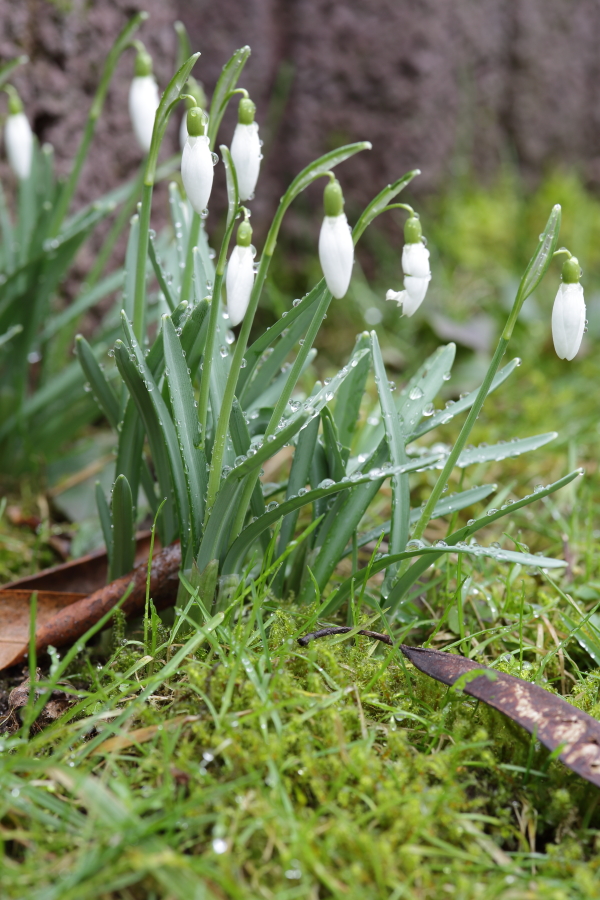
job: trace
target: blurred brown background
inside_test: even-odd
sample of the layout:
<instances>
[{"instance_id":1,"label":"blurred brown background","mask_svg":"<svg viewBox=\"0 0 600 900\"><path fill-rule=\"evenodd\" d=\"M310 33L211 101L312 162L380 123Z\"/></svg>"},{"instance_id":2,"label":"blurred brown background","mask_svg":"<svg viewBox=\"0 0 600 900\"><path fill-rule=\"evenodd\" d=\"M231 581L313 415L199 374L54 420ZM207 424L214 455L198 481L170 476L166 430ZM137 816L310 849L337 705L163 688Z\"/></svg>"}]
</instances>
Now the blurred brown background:
<instances>
[{"instance_id":1,"label":"blurred brown background","mask_svg":"<svg viewBox=\"0 0 600 900\"><path fill-rule=\"evenodd\" d=\"M417 165L423 170L420 189L434 189L451 175L471 165L484 176L494 172L504 158L516 160L525 176L533 180L555 161L578 166L588 183L600 182L600 130L599 69L600 2L596 0L355 0L149 0L19 0L0 0L0 57L5 60L25 51L32 61L13 77L39 138L55 145L59 170L65 171L75 150L107 50L130 13L146 8L151 16L139 33L153 55L158 83L163 89L174 69L177 49L173 23L178 17L187 25L194 48L203 52L194 72L211 93L222 65L234 49L249 42L253 52L242 80L257 103L263 135L272 142L257 201L272 208L284 185L308 161L341 142L369 138L374 149L345 164L343 177L357 203L368 199L379 186ZM129 125L126 100L134 53L128 50L120 62L81 185L79 200L91 199L132 173L140 158ZM230 115L220 137L229 143L234 120ZM176 148L176 127L172 127L171 150Z\"/></svg>"}]
</instances>

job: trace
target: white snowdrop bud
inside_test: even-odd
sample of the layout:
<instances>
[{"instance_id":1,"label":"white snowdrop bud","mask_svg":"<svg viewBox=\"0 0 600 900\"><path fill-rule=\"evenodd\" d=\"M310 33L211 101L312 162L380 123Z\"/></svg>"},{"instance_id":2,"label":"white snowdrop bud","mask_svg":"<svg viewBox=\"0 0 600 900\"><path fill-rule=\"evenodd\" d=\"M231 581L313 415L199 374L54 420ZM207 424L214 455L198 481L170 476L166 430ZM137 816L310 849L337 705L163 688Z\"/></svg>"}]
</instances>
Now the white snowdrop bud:
<instances>
[{"instance_id":1,"label":"white snowdrop bud","mask_svg":"<svg viewBox=\"0 0 600 900\"><path fill-rule=\"evenodd\" d=\"M244 201L253 199L260 168L260 162L262 158L261 145L258 133L258 126L254 119L256 106L247 96L240 101L238 112L238 122L235 129L231 147L231 156L236 170L240 200Z\"/></svg>"},{"instance_id":2,"label":"white snowdrop bud","mask_svg":"<svg viewBox=\"0 0 600 900\"><path fill-rule=\"evenodd\" d=\"M386 295L386 300L395 300L402 309L403 314L410 317L414 314L424 300L431 277L429 258L430 254L423 242L421 225L419 219L411 214L405 225L405 243L402 255L402 267L404 275L404 290L397 292L389 290Z\"/></svg>"},{"instance_id":3,"label":"white snowdrop bud","mask_svg":"<svg viewBox=\"0 0 600 900\"><path fill-rule=\"evenodd\" d=\"M8 161L13 171L20 180L28 179L31 169L33 154L33 134L28 120L24 112L22 103L16 91L12 86L8 86L9 100L9 114L6 120L4 137Z\"/></svg>"},{"instance_id":4,"label":"white snowdrop bud","mask_svg":"<svg viewBox=\"0 0 600 900\"><path fill-rule=\"evenodd\" d=\"M559 287L555 300L552 313L552 332L555 349L558 356L562 359L572 360L579 350L584 332L586 311L583 289L579 281L581 273L578 261L574 256L563 263L562 276L562 282Z\"/></svg>"},{"instance_id":5,"label":"white snowdrop bud","mask_svg":"<svg viewBox=\"0 0 600 900\"><path fill-rule=\"evenodd\" d=\"M226 278L227 300L227 309L232 327L240 323L246 314L255 278L254 265L254 251L251 245L252 235L252 228L246 219L240 224L237 234L237 244L230 257L227 268Z\"/></svg>"},{"instance_id":6,"label":"white snowdrop bud","mask_svg":"<svg viewBox=\"0 0 600 900\"><path fill-rule=\"evenodd\" d=\"M319 239L319 258L327 286L333 297L340 299L346 294L351 278L354 259L354 246L351 233L346 216L343 211L344 199L340 184L337 180L332 180L326 187L324 193L324 205L325 215L321 228Z\"/></svg>"},{"instance_id":7,"label":"white snowdrop bud","mask_svg":"<svg viewBox=\"0 0 600 900\"><path fill-rule=\"evenodd\" d=\"M131 83L129 95L129 111L135 135L142 150L146 153L150 150L156 111L160 101L158 87L152 72L152 61L150 55L144 50L140 50L136 58L134 78Z\"/></svg>"},{"instance_id":8,"label":"white snowdrop bud","mask_svg":"<svg viewBox=\"0 0 600 900\"><path fill-rule=\"evenodd\" d=\"M192 107L187 114L187 128L188 134L182 155L181 172L183 184L189 200L195 212L201 214L207 207L213 183L214 172L212 154L210 150L208 137L204 133L204 126L207 118L199 107Z\"/></svg>"}]
</instances>

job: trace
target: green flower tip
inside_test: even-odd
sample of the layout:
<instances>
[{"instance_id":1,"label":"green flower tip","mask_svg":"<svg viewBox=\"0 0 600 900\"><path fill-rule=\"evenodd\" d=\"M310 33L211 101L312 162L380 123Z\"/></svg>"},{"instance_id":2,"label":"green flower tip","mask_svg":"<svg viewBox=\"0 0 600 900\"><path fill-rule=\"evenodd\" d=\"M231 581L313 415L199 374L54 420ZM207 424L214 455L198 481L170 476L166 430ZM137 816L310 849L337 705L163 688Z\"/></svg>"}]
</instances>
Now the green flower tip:
<instances>
[{"instance_id":1,"label":"green flower tip","mask_svg":"<svg viewBox=\"0 0 600 900\"><path fill-rule=\"evenodd\" d=\"M153 67L152 58L148 52L144 49L140 49L136 57L134 73L135 77L143 77L152 75L153 71Z\"/></svg>"},{"instance_id":2,"label":"green flower tip","mask_svg":"<svg viewBox=\"0 0 600 900\"><path fill-rule=\"evenodd\" d=\"M405 243L420 243L422 240L422 227L419 218L416 216L410 216L407 220L404 227Z\"/></svg>"},{"instance_id":3,"label":"green flower tip","mask_svg":"<svg viewBox=\"0 0 600 900\"><path fill-rule=\"evenodd\" d=\"M208 108L208 102L203 87L193 76L189 76L182 92L188 94L192 99L188 98L185 102L188 109L197 106L203 109Z\"/></svg>"},{"instance_id":4,"label":"green flower tip","mask_svg":"<svg viewBox=\"0 0 600 900\"><path fill-rule=\"evenodd\" d=\"M187 129L190 136L196 137L204 135L205 131L205 116L202 110L199 106L194 106L187 111Z\"/></svg>"},{"instance_id":5,"label":"green flower tip","mask_svg":"<svg viewBox=\"0 0 600 900\"><path fill-rule=\"evenodd\" d=\"M339 216L343 213L344 205L344 198L340 183L336 178L329 182L325 188L324 193L324 207L325 215L329 217L335 217Z\"/></svg>"},{"instance_id":6,"label":"green flower tip","mask_svg":"<svg viewBox=\"0 0 600 900\"><path fill-rule=\"evenodd\" d=\"M8 109L9 115L15 115L23 112L23 104L15 88L11 85L7 85L5 89L8 94Z\"/></svg>"},{"instance_id":7,"label":"green flower tip","mask_svg":"<svg viewBox=\"0 0 600 900\"><path fill-rule=\"evenodd\" d=\"M248 125L253 124L256 110L256 106L251 99L247 97L243 97L240 101L238 109L238 120L239 124Z\"/></svg>"},{"instance_id":8,"label":"green flower tip","mask_svg":"<svg viewBox=\"0 0 600 900\"><path fill-rule=\"evenodd\" d=\"M570 284L579 282L581 275L581 269L577 257L571 257L563 263L562 272L562 279L564 283Z\"/></svg>"},{"instance_id":9,"label":"green flower tip","mask_svg":"<svg viewBox=\"0 0 600 900\"><path fill-rule=\"evenodd\" d=\"M237 246L248 247L251 245L252 237L252 228L250 224L246 219L240 223L237 233Z\"/></svg>"}]
</instances>

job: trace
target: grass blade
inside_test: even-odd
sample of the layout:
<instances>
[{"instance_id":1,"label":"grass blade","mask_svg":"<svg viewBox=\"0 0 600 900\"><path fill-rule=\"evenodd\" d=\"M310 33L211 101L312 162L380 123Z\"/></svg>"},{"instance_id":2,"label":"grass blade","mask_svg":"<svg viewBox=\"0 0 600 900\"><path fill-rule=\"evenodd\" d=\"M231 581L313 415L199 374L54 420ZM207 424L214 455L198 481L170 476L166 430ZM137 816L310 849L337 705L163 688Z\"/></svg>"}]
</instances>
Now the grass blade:
<instances>
[{"instance_id":1,"label":"grass blade","mask_svg":"<svg viewBox=\"0 0 600 900\"><path fill-rule=\"evenodd\" d=\"M168 316L163 316L163 329L166 369L166 375L182 461L188 492L191 521L191 541L195 552L199 544L204 511L204 497L206 489L206 460L203 452L198 449L200 435L196 403L186 361L181 344L172 322Z\"/></svg>"}]
</instances>

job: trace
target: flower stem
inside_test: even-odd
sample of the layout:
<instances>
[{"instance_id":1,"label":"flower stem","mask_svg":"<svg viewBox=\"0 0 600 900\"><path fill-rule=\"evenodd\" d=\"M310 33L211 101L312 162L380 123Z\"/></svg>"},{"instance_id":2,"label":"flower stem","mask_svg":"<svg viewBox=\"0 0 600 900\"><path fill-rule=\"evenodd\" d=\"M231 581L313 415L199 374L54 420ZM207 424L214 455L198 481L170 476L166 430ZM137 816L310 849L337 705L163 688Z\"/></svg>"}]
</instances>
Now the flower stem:
<instances>
[{"instance_id":1,"label":"flower stem","mask_svg":"<svg viewBox=\"0 0 600 900\"><path fill-rule=\"evenodd\" d=\"M503 335L499 341L493 357L477 396L455 444L439 476L431 494L415 527L412 537L416 540L421 538L432 516L435 507L443 492L445 486L467 441L481 410L501 361L508 346L508 341Z\"/></svg>"},{"instance_id":2,"label":"flower stem","mask_svg":"<svg viewBox=\"0 0 600 900\"><path fill-rule=\"evenodd\" d=\"M198 243L201 225L201 218L199 214L194 212L191 224L187 249L185 268L181 285L180 302L189 302L190 298L193 276L193 252Z\"/></svg>"},{"instance_id":3,"label":"flower stem","mask_svg":"<svg viewBox=\"0 0 600 900\"><path fill-rule=\"evenodd\" d=\"M142 198L139 219L139 239L136 265L134 299L133 324L133 331L139 343L143 341L145 330L146 284L146 268L148 249L150 217L153 191L153 179L149 184L146 178L142 190Z\"/></svg>"},{"instance_id":4,"label":"flower stem","mask_svg":"<svg viewBox=\"0 0 600 900\"><path fill-rule=\"evenodd\" d=\"M148 12L140 12L131 18L121 32L107 56L101 78L89 112L85 128L73 164L70 174L58 196L49 229L49 236L54 237L58 234L77 186L82 168L88 153L89 147L94 134L97 121L100 116L111 80L121 54L130 44L130 36L148 16Z\"/></svg>"},{"instance_id":5,"label":"flower stem","mask_svg":"<svg viewBox=\"0 0 600 900\"><path fill-rule=\"evenodd\" d=\"M265 441L269 435L274 433L294 390L323 321L332 298L331 292L325 289L305 336L304 342L301 346L287 378L281 394L275 406L270 420L265 431ZM231 531L230 542L236 539L242 529L247 510L258 478L258 473L253 473L247 477L247 481L238 504L238 510Z\"/></svg>"}]
</instances>

